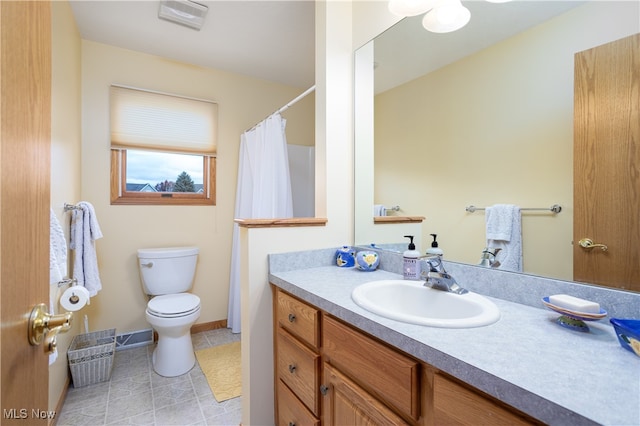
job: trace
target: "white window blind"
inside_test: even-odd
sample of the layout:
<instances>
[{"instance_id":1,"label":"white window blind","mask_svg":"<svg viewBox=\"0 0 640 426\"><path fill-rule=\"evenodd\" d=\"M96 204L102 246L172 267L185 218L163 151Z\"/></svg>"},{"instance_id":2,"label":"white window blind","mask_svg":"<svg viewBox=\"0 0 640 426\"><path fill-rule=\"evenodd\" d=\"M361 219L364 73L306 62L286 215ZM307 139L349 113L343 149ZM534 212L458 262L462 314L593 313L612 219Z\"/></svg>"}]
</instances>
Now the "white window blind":
<instances>
[{"instance_id":1,"label":"white window blind","mask_svg":"<svg viewBox=\"0 0 640 426\"><path fill-rule=\"evenodd\" d=\"M151 149L173 152L194 153L215 156L217 141L217 119L218 105L212 102L117 86L111 86L110 91L111 113L111 148L128 148Z\"/></svg>"}]
</instances>

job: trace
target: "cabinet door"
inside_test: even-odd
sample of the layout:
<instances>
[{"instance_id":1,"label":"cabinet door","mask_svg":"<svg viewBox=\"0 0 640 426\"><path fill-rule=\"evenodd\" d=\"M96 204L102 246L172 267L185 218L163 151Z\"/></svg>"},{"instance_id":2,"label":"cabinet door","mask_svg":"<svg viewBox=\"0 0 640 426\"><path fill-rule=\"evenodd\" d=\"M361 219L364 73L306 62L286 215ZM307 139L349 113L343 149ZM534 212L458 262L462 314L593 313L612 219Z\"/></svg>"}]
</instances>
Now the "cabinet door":
<instances>
[{"instance_id":1,"label":"cabinet door","mask_svg":"<svg viewBox=\"0 0 640 426\"><path fill-rule=\"evenodd\" d=\"M368 425L408 425L407 422L384 405L330 365L325 363L323 377L323 398L322 403L323 425L330 426L340 426L349 425L353 426Z\"/></svg>"},{"instance_id":2,"label":"cabinet door","mask_svg":"<svg viewBox=\"0 0 640 426\"><path fill-rule=\"evenodd\" d=\"M420 395L420 367L418 362L411 358L328 316L323 315L323 336L322 336L324 360L328 362L353 379L370 393L390 406L397 412L417 421L420 417L421 412Z\"/></svg>"},{"instance_id":3,"label":"cabinet door","mask_svg":"<svg viewBox=\"0 0 640 426\"><path fill-rule=\"evenodd\" d=\"M528 419L488 398L481 395L437 373L434 378L434 409L435 425L459 426L488 425L499 425L520 426L536 424L540 424L532 419Z\"/></svg>"}]
</instances>

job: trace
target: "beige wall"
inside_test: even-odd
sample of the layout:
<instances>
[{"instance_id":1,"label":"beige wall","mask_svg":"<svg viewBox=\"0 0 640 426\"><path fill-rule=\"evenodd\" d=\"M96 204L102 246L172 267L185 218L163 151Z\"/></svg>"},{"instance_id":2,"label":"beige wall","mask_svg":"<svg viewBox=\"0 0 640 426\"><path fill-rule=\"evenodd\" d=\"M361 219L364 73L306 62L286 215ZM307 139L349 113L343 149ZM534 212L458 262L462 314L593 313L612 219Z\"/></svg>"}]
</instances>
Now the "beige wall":
<instances>
[{"instance_id":1,"label":"beige wall","mask_svg":"<svg viewBox=\"0 0 640 426\"><path fill-rule=\"evenodd\" d=\"M243 250L242 281L243 409L242 424L273 424L273 406L272 299L267 277L267 254L337 246L353 241L353 184L352 179L353 155L352 106L352 72L351 2L316 2L316 216L328 218L328 223L325 227L257 229L242 229L241 236Z\"/></svg>"},{"instance_id":2,"label":"beige wall","mask_svg":"<svg viewBox=\"0 0 640 426\"><path fill-rule=\"evenodd\" d=\"M476 264L485 245L484 213L467 214L464 208L471 204L482 207L498 203L511 203L526 207L547 207L558 202L564 209L559 215L533 213L522 214L524 271L564 279L572 279L572 226L573 73L573 53L640 31L637 2L627 2L613 13L605 1L583 6L499 44L432 73L377 96L375 103L375 201L384 204L400 204L406 213L426 216L421 244L423 250L427 248L431 233L436 233L447 258Z\"/></svg>"},{"instance_id":3,"label":"beige wall","mask_svg":"<svg viewBox=\"0 0 640 426\"><path fill-rule=\"evenodd\" d=\"M59 401L69 375L65 353L73 336L83 331L83 317L87 316L91 331L115 327L118 334L149 328L144 318L146 300L139 281L135 252L140 247L195 245L202 249L193 291L202 298L202 313L199 323L226 319L232 226L234 211L239 138L241 133L300 94L306 88L296 88L210 69L206 69L80 39L69 4L65 2L53 2L53 44L52 187L51 204L68 236L70 213L63 213L63 204L86 200L94 205L104 236L96 243L103 289L92 301L91 305L76 313L73 330L59 339L59 356L50 369L49 405L52 410ZM109 169L108 88L111 82L213 100L219 103L220 111L217 187L217 205L212 207L110 206L109 201ZM286 111L288 143L301 145L315 145L315 95L311 94Z\"/></svg>"},{"instance_id":4,"label":"beige wall","mask_svg":"<svg viewBox=\"0 0 640 426\"><path fill-rule=\"evenodd\" d=\"M81 185L80 176L81 127L80 118L80 37L68 2L52 2L52 101L51 156L51 206L64 231L68 242L71 213L64 213L63 208L65 203L74 203L79 198ZM72 324L73 328L67 333L58 336L58 355L54 363L49 368L49 410L55 410L67 382L68 372L66 352L74 335L81 331L81 316L76 314ZM52 287L52 296L57 300L58 295L66 288ZM53 307L59 314L61 307L57 305Z\"/></svg>"},{"instance_id":5,"label":"beige wall","mask_svg":"<svg viewBox=\"0 0 640 426\"><path fill-rule=\"evenodd\" d=\"M147 300L140 283L136 257L137 248L193 245L201 248L193 292L202 298L200 323L227 319L227 307L232 228L234 212L239 139L241 133L299 94L299 89L210 69L202 68L84 40L82 46L82 198L94 205L104 237L96 242L103 289L86 309L93 330L117 327L117 334L148 328L144 315ZM109 173L110 169L108 91L112 83L213 100L219 103L219 142L217 164L217 206L113 206L109 204Z\"/></svg>"}]
</instances>

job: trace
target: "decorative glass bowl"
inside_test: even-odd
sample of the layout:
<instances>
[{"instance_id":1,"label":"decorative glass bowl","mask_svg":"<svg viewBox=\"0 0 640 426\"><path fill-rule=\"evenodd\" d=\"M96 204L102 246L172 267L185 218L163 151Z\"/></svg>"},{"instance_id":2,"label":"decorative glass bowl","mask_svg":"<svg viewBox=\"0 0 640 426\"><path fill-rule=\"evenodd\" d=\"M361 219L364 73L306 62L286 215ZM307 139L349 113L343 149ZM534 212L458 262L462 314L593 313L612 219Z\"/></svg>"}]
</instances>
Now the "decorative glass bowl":
<instances>
[{"instance_id":1,"label":"decorative glass bowl","mask_svg":"<svg viewBox=\"0 0 640 426\"><path fill-rule=\"evenodd\" d=\"M615 330L619 342L622 347L634 353L640 357L640 320L634 319L625 319L611 318L610 320Z\"/></svg>"}]
</instances>

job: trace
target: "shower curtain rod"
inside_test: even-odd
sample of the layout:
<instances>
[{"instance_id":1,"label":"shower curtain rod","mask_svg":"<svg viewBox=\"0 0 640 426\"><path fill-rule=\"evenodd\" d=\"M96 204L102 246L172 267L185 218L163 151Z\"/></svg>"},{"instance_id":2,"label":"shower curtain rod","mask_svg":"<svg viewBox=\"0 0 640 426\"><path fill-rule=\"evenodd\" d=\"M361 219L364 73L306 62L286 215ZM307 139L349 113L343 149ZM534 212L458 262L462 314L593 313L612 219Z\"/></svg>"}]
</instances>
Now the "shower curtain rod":
<instances>
[{"instance_id":1,"label":"shower curtain rod","mask_svg":"<svg viewBox=\"0 0 640 426\"><path fill-rule=\"evenodd\" d=\"M315 90L315 84L298 96L268 116L264 119L257 123L253 126L245 131L246 132L253 130L256 126L269 117L277 113L281 113L285 111L299 101Z\"/></svg>"}]
</instances>

